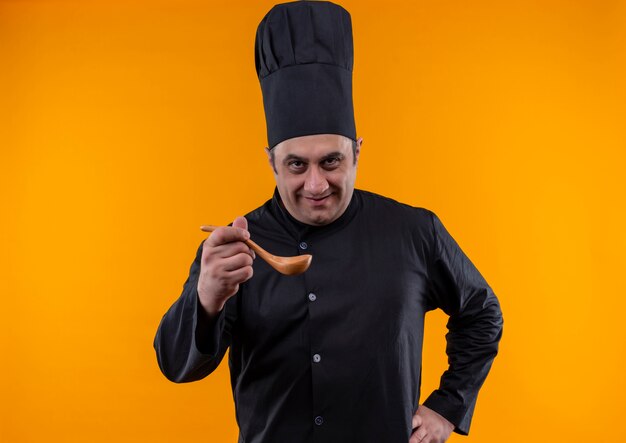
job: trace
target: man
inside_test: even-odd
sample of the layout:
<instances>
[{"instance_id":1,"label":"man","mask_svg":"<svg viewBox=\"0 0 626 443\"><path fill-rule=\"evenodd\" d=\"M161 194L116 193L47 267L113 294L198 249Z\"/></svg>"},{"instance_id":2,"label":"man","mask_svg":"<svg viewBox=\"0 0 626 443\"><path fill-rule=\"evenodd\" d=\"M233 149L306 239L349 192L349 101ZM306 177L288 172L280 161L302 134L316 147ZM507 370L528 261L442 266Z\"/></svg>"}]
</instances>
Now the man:
<instances>
[{"instance_id":1,"label":"man","mask_svg":"<svg viewBox=\"0 0 626 443\"><path fill-rule=\"evenodd\" d=\"M230 346L229 363L241 443L310 442L338 443L361 442L393 443L444 442L453 430L467 435L479 390L496 355L502 328L502 315L494 293L432 211L408 206L353 187L363 139L357 138L353 116L351 78L353 59L351 20L346 10L329 2L301 1L276 5L259 24L256 41L256 65L263 93L268 135L268 157L277 185L273 198L254 211L215 231L199 248L182 294L162 319L154 343L162 373L175 382L197 381L214 371ZM450 314L447 350L451 367L442 375L440 388L419 405L424 314L437 307ZM299 276L282 276L256 257L244 242L249 237L273 254L286 256L308 253L314 256L311 268Z\"/></svg>"}]
</instances>

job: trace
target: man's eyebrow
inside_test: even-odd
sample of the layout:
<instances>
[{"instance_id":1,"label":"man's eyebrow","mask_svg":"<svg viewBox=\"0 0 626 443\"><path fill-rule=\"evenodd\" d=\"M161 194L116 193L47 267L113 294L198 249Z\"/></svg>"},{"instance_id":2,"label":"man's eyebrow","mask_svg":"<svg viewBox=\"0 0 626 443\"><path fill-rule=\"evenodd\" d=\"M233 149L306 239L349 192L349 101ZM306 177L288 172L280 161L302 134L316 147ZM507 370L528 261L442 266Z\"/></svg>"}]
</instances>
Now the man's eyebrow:
<instances>
[{"instance_id":1,"label":"man's eyebrow","mask_svg":"<svg viewBox=\"0 0 626 443\"><path fill-rule=\"evenodd\" d=\"M283 164L286 164L291 161L299 161L304 163L308 163L308 159L294 154L288 154L283 161ZM341 160L345 158L344 154L338 151L337 151L326 154L320 160L321 163L331 158L337 158Z\"/></svg>"},{"instance_id":2,"label":"man's eyebrow","mask_svg":"<svg viewBox=\"0 0 626 443\"><path fill-rule=\"evenodd\" d=\"M344 159L344 154L338 151L334 151L336 152L332 152L322 157L323 158L319 161L324 161L329 159L332 158L337 158L340 160Z\"/></svg>"},{"instance_id":3,"label":"man's eyebrow","mask_svg":"<svg viewBox=\"0 0 626 443\"><path fill-rule=\"evenodd\" d=\"M294 160L297 161L304 162L308 161L305 158L298 156L294 154L288 154L283 161L283 164L285 164L290 161Z\"/></svg>"}]
</instances>

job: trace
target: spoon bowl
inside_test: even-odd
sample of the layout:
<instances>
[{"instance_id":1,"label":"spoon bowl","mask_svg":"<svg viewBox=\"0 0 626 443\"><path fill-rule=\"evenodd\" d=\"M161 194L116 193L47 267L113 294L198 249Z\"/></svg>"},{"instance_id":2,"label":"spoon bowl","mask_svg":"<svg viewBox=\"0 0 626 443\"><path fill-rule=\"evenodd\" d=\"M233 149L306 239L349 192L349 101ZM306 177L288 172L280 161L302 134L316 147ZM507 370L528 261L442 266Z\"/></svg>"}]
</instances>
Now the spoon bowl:
<instances>
[{"instance_id":1,"label":"spoon bowl","mask_svg":"<svg viewBox=\"0 0 626 443\"><path fill-rule=\"evenodd\" d=\"M271 266L277 271L285 275L297 275L306 271L310 266L312 259L312 255L308 254L289 257L278 256L272 255L250 239L249 239L244 242ZM219 228L219 226L209 225L204 225L199 228L205 232L212 232Z\"/></svg>"}]
</instances>

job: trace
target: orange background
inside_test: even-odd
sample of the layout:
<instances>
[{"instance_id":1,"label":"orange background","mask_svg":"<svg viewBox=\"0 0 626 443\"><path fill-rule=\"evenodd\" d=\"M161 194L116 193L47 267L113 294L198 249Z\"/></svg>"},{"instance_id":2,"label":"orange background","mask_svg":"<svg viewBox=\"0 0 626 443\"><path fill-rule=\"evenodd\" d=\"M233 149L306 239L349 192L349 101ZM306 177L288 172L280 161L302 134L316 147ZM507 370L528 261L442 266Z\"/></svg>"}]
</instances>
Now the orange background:
<instances>
[{"instance_id":1,"label":"orange background","mask_svg":"<svg viewBox=\"0 0 626 443\"><path fill-rule=\"evenodd\" d=\"M159 372L151 343L160 318L178 296L202 236L199 224L223 224L263 203L273 192L273 179L263 153L265 131L261 95L254 70L253 45L256 27L272 1L0 1L0 288L1 293L0 376L0 441L5 442L65 441L236 442L237 432L226 364L202 382L180 385L168 382ZM358 135L365 137L356 186L435 211L499 296L506 319L501 351L480 396L469 438L453 436L450 441L484 442L625 441L622 423L626 393L624 296L626 115L626 6L624 1L382 1L347 0L342 3L352 14L355 37L354 92ZM444 349L445 316L428 314L423 390L425 396L435 387L446 364Z\"/></svg>"}]
</instances>

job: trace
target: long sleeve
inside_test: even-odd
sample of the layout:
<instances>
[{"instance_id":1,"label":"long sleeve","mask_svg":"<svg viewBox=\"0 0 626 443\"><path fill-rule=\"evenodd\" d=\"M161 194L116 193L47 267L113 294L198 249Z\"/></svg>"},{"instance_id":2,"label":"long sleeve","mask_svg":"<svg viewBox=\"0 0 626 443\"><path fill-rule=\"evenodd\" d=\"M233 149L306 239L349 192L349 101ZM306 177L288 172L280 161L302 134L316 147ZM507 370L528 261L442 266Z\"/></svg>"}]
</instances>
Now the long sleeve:
<instances>
[{"instance_id":1,"label":"long sleeve","mask_svg":"<svg viewBox=\"0 0 626 443\"><path fill-rule=\"evenodd\" d=\"M162 318L155 337L154 342L158 363L161 370L168 379L177 383L195 381L203 378L215 370L221 361L231 341L231 330L234 320L233 309L235 296L228 300L225 306L216 319L210 320L199 303L197 289L202 253L202 245L200 245L186 281L181 295Z\"/></svg>"},{"instance_id":2,"label":"long sleeve","mask_svg":"<svg viewBox=\"0 0 626 443\"><path fill-rule=\"evenodd\" d=\"M502 334L503 320L499 303L493 291L479 272L448 232L438 217L431 211L433 226L433 254L429 272L433 307L440 308L449 315L446 352L448 356L449 367L441 377L440 387L427 398L424 405L434 410L452 422L456 427L455 432L465 435L469 432L470 424L479 390L486 378L498 350L498 345Z\"/></svg>"}]
</instances>

